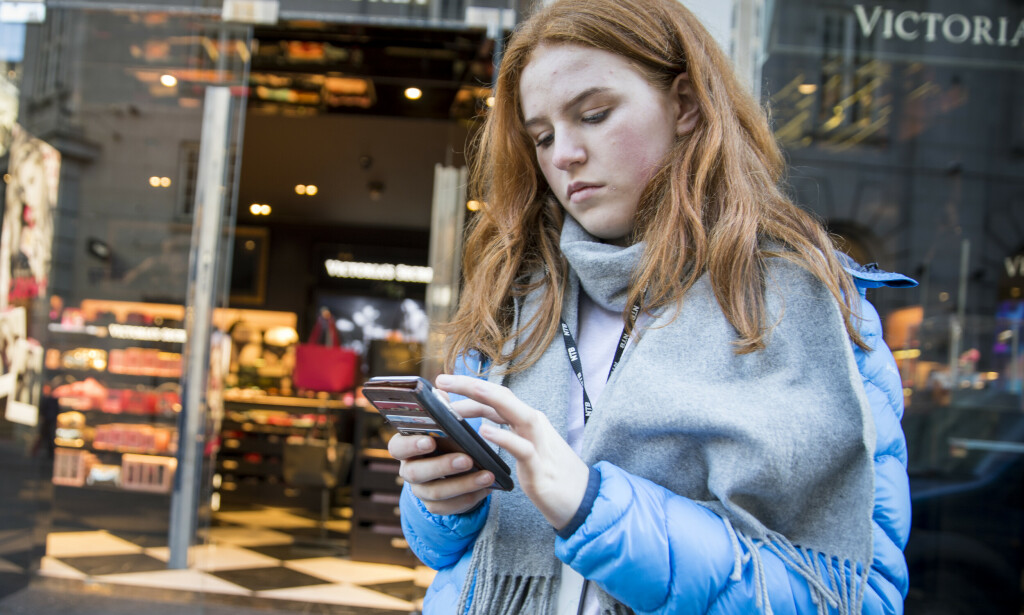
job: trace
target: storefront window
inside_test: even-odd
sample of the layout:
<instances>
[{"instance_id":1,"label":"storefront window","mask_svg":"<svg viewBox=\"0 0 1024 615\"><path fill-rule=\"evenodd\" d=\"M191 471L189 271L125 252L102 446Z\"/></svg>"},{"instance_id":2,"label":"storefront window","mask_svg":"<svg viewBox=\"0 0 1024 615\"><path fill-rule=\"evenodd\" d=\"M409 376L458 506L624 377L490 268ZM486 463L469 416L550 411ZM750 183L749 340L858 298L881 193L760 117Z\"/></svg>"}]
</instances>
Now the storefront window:
<instances>
[{"instance_id":1,"label":"storefront window","mask_svg":"<svg viewBox=\"0 0 1024 615\"><path fill-rule=\"evenodd\" d=\"M414 611L431 577L405 545L397 520L398 466L385 452L391 430L357 393L366 375L420 373L428 339L427 290L433 279L430 250L433 183L440 167L458 175L467 138L486 106L496 49L492 37L516 21L505 2L231 2L171 7L115 2L49 3L4 10L0 35L0 165L6 172L0 272L3 372L0 376L0 471L13 477L0 490L16 515L0 517L0 531L25 537L0 546L0 571L18 570L15 583L0 585L0 599L32 580L58 592L98 586L117 596L151 597L166 589L201 612L208 597L306 610L310 603ZM331 364L308 364L303 347L326 345ZM327 366L340 385L307 380ZM458 189L443 197L458 211ZM271 3L277 18L261 20Z\"/></svg>"},{"instance_id":2,"label":"storefront window","mask_svg":"<svg viewBox=\"0 0 1024 615\"><path fill-rule=\"evenodd\" d=\"M223 412L216 395L224 376L204 365L219 362L200 314L228 301L216 278L224 279L234 215L231 160L217 151L237 150L244 97L240 96L249 55L250 28L212 23L198 12L139 6L119 10L33 5L27 13L5 3L4 18L28 22L1 24L0 147L5 175L3 230L0 239L0 319L3 353L1 443L6 503L15 503L0 530L25 536L13 551L0 554L22 584L29 575L65 579L185 567L209 520L210 480L207 421ZM205 148L215 153L204 160L187 154ZM204 264L197 255L203 245L212 252Z\"/></svg>"},{"instance_id":3,"label":"storefront window","mask_svg":"<svg viewBox=\"0 0 1024 615\"><path fill-rule=\"evenodd\" d=\"M1021 391L1021 302L1019 261L1024 239L1024 93L1021 80L1024 27L1018 6L1011 2L882 4L781 0L774 2L764 73L766 101L772 110L776 134L791 160L790 188L798 201L822 217L852 257L915 277L921 285L913 290L879 289L868 294L880 312L904 381L906 408L903 424L907 436L914 517L907 553L911 584L906 612L1008 613L1020 611L1024 502L1024 418Z\"/></svg>"}]
</instances>

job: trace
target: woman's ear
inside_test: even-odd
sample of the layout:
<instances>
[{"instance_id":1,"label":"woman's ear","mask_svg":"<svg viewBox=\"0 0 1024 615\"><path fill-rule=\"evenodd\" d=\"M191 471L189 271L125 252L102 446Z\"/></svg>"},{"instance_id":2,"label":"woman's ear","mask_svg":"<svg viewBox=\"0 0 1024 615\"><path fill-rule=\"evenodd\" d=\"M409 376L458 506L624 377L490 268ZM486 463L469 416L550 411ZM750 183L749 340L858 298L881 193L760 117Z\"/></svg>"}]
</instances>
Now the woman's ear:
<instances>
[{"instance_id":1,"label":"woman's ear","mask_svg":"<svg viewBox=\"0 0 1024 615\"><path fill-rule=\"evenodd\" d=\"M692 85L687 72L682 72L674 79L670 91L676 105L676 136L682 136L688 134L693 130L700 116L700 111Z\"/></svg>"}]
</instances>

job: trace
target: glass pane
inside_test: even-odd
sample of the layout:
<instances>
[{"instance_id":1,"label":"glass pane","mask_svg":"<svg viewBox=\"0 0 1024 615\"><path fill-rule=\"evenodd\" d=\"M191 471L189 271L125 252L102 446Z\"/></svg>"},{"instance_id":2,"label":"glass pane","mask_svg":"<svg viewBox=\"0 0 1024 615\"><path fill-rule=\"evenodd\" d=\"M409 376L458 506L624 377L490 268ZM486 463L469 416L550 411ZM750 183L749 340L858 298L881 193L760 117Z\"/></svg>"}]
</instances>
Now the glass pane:
<instances>
[{"instance_id":1,"label":"glass pane","mask_svg":"<svg viewBox=\"0 0 1024 615\"><path fill-rule=\"evenodd\" d=\"M1024 237L1024 90L1019 47L1024 38L1018 5L1001 1L966 4L925 2L903 7L809 0L775 1L764 74L776 135L793 165L789 184L798 202L822 216L852 257L918 278L916 290L878 289L868 293L883 318L886 340L897 358L904 385L913 525L906 553L911 575L907 613L1019 613L1024 565L1024 402L1021 395L1021 335Z\"/></svg>"},{"instance_id":2,"label":"glass pane","mask_svg":"<svg viewBox=\"0 0 1024 615\"><path fill-rule=\"evenodd\" d=\"M81 579L126 572L175 572L173 529L185 526L187 543L202 542L208 534L212 491L209 435L223 410L218 401L223 378L216 334L196 320L197 293L212 307L226 306L236 176L252 30L211 21L205 9L124 8L70 9L51 2L42 23L3 25L0 31L0 141L6 188L0 258L0 322L12 362L5 361L0 386L5 408L0 424L0 468L18 470L16 481L3 481L3 499L16 514L2 517L0 532L27 530L25 547L9 560L28 573L40 569L47 578ZM200 153L210 140L221 144L215 159L224 172L209 179L216 195L213 226L197 224L196 196L201 178ZM224 123L211 135L206 92L213 87L227 92ZM172 505L181 489L193 493L191 513L184 519L172 515ZM198 260L197 245L203 227L216 229L206 260ZM181 475L187 442L199 452L190 477ZM192 347L212 369L188 370L185 358ZM181 437L188 416L198 417L195 438ZM196 289L197 272L205 266L209 285ZM196 554L184 552L181 562L194 564ZM111 583L112 591L129 591L126 584Z\"/></svg>"}]
</instances>

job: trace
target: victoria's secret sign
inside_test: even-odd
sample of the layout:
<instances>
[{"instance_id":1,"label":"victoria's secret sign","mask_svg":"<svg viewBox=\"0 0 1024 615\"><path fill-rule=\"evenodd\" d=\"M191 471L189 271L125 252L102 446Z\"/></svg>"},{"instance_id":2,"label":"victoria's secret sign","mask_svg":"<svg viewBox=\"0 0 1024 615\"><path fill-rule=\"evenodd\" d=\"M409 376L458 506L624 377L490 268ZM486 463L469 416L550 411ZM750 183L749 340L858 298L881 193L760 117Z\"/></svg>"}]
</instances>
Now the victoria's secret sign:
<instances>
[{"instance_id":1,"label":"victoria's secret sign","mask_svg":"<svg viewBox=\"0 0 1024 615\"><path fill-rule=\"evenodd\" d=\"M867 38L879 36L886 40L897 39L905 41L921 40L925 42L944 41L955 44L966 44L1002 47L1019 47L1024 41L1024 19L1019 20L1006 17L996 17L985 15L945 14L937 12L899 11L878 6L856 4L854 10L861 34Z\"/></svg>"}]
</instances>

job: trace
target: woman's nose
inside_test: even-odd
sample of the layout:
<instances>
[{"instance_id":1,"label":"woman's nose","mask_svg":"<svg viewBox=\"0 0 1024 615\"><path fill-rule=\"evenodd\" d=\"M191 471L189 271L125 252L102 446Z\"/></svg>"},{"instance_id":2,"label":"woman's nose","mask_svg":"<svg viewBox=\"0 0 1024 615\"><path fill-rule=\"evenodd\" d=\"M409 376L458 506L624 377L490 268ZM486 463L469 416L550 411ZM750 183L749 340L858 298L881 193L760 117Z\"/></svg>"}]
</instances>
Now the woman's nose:
<instances>
[{"instance_id":1,"label":"woman's nose","mask_svg":"<svg viewBox=\"0 0 1024 615\"><path fill-rule=\"evenodd\" d=\"M560 138L556 138L554 145L554 150L552 158L552 164L560 170L567 170L574 165L584 163L587 157L586 150L581 140L569 135L565 135L564 131Z\"/></svg>"}]
</instances>

